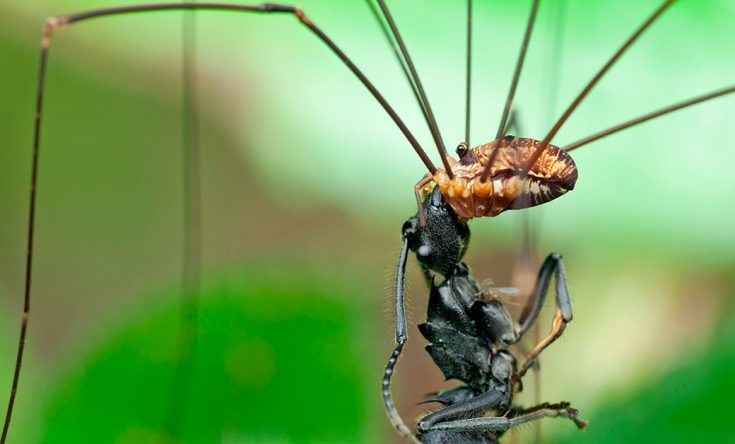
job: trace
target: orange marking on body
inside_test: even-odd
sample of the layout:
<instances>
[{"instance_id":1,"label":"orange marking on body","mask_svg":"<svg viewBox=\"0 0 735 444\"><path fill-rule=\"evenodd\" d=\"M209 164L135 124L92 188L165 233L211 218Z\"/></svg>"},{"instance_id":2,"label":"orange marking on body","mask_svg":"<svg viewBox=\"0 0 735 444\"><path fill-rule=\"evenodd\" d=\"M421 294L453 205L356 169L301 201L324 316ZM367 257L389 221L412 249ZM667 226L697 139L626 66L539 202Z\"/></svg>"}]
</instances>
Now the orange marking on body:
<instances>
[{"instance_id":1,"label":"orange marking on body","mask_svg":"<svg viewBox=\"0 0 735 444\"><path fill-rule=\"evenodd\" d=\"M440 190L446 202L460 218L469 219L474 217L495 216L511 208L518 209L538 205L555 199L573 188L577 178L577 170L573 160L566 152L553 145L548 144L530 170L526 171L529 159L543 142L533 139L513 137L507 137L477 146L465 152L458 161L450 157L448 158L453 176L451 180L445 170L439 168L431 177ZM483 183L479 179L489 159L497 151L487 180Z\"/></svg>"},{"instance_id":2,"label":"orange marking on body","mask_svg":"<svg viewBox=\"0 0 735 444\"><path fill-rule=\"evenodd\" d=\"M491 193L493 189L492 183L491 179L484 182L480 181L478 177L477 179L473 179L472 184L473 191L476 196L483 197L488 197Z\"/></svg>"}]
</instances>

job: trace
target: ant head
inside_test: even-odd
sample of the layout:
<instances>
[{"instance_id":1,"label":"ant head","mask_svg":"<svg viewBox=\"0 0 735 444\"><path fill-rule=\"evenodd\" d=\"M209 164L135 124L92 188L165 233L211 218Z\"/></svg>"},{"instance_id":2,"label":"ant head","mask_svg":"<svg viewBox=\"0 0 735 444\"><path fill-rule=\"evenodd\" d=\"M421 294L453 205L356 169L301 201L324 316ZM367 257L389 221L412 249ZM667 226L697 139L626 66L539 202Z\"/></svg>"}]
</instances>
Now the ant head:
<instances>
[{"instance_id":1,"label":"ant head","mask_svg":"<svg viewBox=\"0 0 735 444\"><path fill-rule=\"evenodd\" d=\"M403 235L409 242L409 248L416 253L417 258L423 266L442 275L447 276L464 255L469 242L470 232L465 221L461 221L450 207L445 203L439 188L435 188L423 202L423 209L426 221L425 226L420 223L418 214L405 222L402 229Z\"/></svg>"}]
</instances>

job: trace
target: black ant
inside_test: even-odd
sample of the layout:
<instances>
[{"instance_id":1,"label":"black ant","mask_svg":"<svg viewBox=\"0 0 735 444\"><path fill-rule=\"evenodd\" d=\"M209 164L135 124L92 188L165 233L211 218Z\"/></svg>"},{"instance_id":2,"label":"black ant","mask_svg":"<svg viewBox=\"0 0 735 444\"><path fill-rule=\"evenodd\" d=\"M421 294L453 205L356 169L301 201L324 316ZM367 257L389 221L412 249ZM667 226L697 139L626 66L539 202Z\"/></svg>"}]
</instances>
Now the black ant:
<instances>
[{"instance_id":1,"label":"black ant","mask_svg":"<svg viewBox=\"0 0 735 444\"><path fill-rule=\"evenodd\" d=\"M545 403L526 409L513 405L513 395L522 389L521 379L537 360L539 354L559 337L572 319L572 310L561 256L555 253L549 255L539 270L534 297L528 300L516 324L503 304L487 290L483 291L471 275L468 266L461 261L468 247L470 232L466 222L458 217L445 201L438 186L422 203L426 224L420 223L418 214L404 223L402 230L403 246L399 260L396 287L396 346L385 369L382 385L384 403L391 422L403 436L413 436L393 405L390 391L391 377L406 340L406 321L404 309L404 283L406 263L409 249L415 253L430 290L427 321L418 327L429 343L425 348L446 378L460 380L465 384L442 392L427 400L442 404L442 408L423 417L418 423L416 437L421 443L494 443L506 431L516 426L545 417L565 417L571 419L581 430L587 423L577 418L577 411L566 402L553 404ZM550 333L533 348L521 365L510 350L536 322L553 278L556 282L555 291L556 310ZM494 411L499 416L484 416L486 411ZM436 274L444 278L439 284L435 283Z\"/></svg>"}]
</instances>

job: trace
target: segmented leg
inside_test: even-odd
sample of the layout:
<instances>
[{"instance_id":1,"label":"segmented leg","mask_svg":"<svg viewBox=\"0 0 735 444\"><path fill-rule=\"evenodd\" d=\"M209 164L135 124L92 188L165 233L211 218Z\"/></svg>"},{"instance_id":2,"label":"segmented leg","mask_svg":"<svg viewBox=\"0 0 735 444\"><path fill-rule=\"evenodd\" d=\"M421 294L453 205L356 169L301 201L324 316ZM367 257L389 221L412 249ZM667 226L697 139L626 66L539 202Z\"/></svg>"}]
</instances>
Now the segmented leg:
<instances>
[{"instance_id":1,"label":"segmented leg","mask_svg":"<svg viewBox=\"0 0 735 444\"><path fill-rule=\"evenodd\" d=\"M425 227L427 224L426 217L424 211L421 197L420 193L421 189L431 182L434 178L430 174L426 174L414 187L414 192L418 207L418 213L420 222L422 227Z\"/></svg>"},{"instance_id":2,"label":"segmented leg","mask_svg":"<svg viewBox=\"0 0 735 444\"><path fill-rule=\"evenodd\" d=\"M540 268L537 280L535 295L524 309L519 322L520 328L519 337L523 335L535 322L543 306L551 282L552 274L555 279L556 309L550 333L537 344L530 352L526 361L517 374L522 377L534 363L539 354L562 334L566 326L572 319L572 311L570 298L566 282L566 276L561 255L552 252L546 259Z\"/></svg>"},{"instance_id":3,"label":"segmented leg","mask_svg":"<svg viewBox=\"0 0 735 444\"><path fill-rule=\"evenodd\" d=\"M581 420L577 418L578 411L571 407L570 403L564 401L557 403L547 403L549 402L540 403L532 407L524 409L520 408L513 414L513 418L521 418L519 417L527 418L539 411L546 410L560 410L564 409L568 411L570 419L575 422L575 423L579 429L585 428L589 421Z\"/></svg>"},{"instance_id":4,"label":"segmented leg","mask_svg":"<svg viewBox=\"0 0 735 444\"><path fill-rule=\"evenodd\" d=\"M484 411L496 407L503 399L507 394L499 390L491 390L467 400L456 403L429 414L419 421L418 426L419 432L425 432L433 430L441 429L440 424L444 424L451 423L458 418L465 418L469 416L476 416L480 414Z\"/></svg>"},{"instance_id":5,"label":"segmented leg","mask_svg":"<svg viewBox=\"0 0 735 444\"><path fill-rule=\"evenodd\" d=\"M586 426L586 422L577 418L578 411L570 407L568 403L560 403L558 404L542 404L533 409L514 417L510 418L502 416L498 417L482 417L461 419L433 424L426 431L458 432L486 432L501 433L526 423L548 417L563 417L571 419L580 430Z\"/></svg>"}]
</instances>

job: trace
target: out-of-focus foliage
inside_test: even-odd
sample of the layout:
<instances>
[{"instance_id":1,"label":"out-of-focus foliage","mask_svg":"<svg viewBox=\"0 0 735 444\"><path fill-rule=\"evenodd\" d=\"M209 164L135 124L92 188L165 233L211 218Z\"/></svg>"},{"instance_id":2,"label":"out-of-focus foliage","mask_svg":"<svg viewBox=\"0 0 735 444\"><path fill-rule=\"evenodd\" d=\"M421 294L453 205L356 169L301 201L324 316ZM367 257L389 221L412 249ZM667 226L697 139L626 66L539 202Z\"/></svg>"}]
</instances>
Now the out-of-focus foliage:
<instances>
[{"instance_id":1,"label":"out-of-focus foliage","mask_svg":"<svg viewBox=\"0 0 735 444\"><path fill-rule=\"evenodd\" d=\"M168 430L161 424L171 424L171 402L183 402L181 394L171 394L172 376L176 370L177 330L180 320L179 300L170 296L143 315L124 316L95 350L73 364L54 389L44 416L42 442L57 443L223 442L227 443L344 442L372 442L377 441L375 400L361 389L374 379L359 348L365 332L364 323L357 321L357 307L346 305L341 294L355 289L332 278L307 276L299 271L259 266L244 266L248 273L225 279L203 292L193 368L188 409Z\"/></svg>"},{"instance_id":2,"label":"out-of-focus foliage","mask_svg":"<svg viewBox=\"0 0 735 444\"><path fill-rule=\"evenodd\" d=\"M732 424L731 412L728 407L735 392L735 329L732 322L733 308L732 304L722 318L723 322L716 332L712 344L703 352L691 352L679 367L665 373L659 378L632 390L624 386L619 387L619 393L610 396L605 404L591 415L589 427L584 433L583 442L606 443L630 442L635 443L695 443L735 442L735 429ZM563 438L552 442L579 442L579 437L566 432Z\"/></svg>"}]
</instances>

